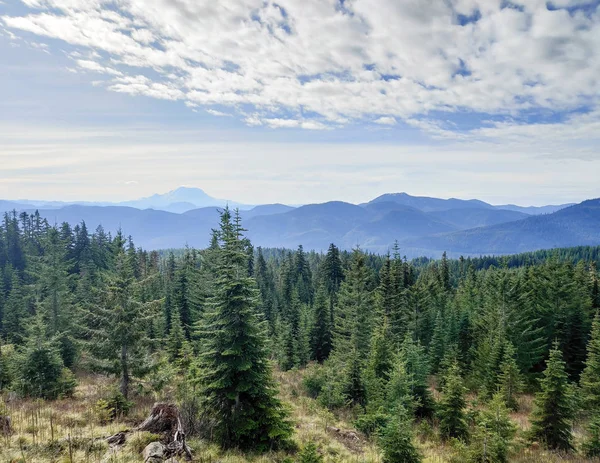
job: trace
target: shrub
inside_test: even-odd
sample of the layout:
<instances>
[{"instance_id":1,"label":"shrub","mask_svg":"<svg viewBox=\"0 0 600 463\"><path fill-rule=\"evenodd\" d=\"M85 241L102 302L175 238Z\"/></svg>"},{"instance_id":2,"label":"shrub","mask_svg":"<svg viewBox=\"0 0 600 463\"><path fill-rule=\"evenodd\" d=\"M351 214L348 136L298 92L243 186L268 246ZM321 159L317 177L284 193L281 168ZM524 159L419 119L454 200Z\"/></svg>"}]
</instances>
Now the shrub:
<instances>
[{"instance_id":1,"label":"shrub","mask_svg":"<svg viewBox=\"0 0 600 463\"><path fill-rule=\"evenodd\" d=\"M101 422L106 423L114 420L122 416L126 416L133 405L133 403L127 400L120 391L114 391L107 398L99 399L96 403L95 408Z\"/></svg>"},{"instance_id":2,"label":"shrub","mask_svg":"<svg viewBox=\"0 0 600 463\"><path fill-rule=\"evenodd\" d=\"M390 418L388 414L383 413L382 411L378 411L378 412L366 414L359 417L355 422L355 427L360 431L366 435L369 436L376 434L388 424Z\"/></svg>"},{"instance_id":3,"label":"shrub","mask_svg":"<svg viewBox=\"0 0 600 463\"><path fill-rule=\"evenodd\" d=\"M304 446L302 450L298 455L298 460L297 458L298 463L322 463L324 460L322 455L320 454L316 445L314 442L309 442Z\"/></svg>"},{"instance_id":4,"label":"shrub","mask_svg":"<svg viewBox=\"0 0 600 463\"><path fill-rule=\"evenodd\" d=\"M314 398L318 397L321 393L327 381L325 367L319 364L312 364L306 368L305 373L303 379L303 385L307 393L310 397Z\"/></svg>"},{"instance_id":5,"label":"shrub","mask_svg":"<svg viewBox=\"0 0 600 463\"><path fill-rule=\"evenodd\" d=\"M68 396L72 394L76 386L76 381L72 373L64 367L62 359L57 349L49 343L40 342L38 343L29 343L19 352L15 355L13 366L14 386L17 392L24 396L37 397L47 399L55 399L62 396Z\"/></svg>"}]
</instances>

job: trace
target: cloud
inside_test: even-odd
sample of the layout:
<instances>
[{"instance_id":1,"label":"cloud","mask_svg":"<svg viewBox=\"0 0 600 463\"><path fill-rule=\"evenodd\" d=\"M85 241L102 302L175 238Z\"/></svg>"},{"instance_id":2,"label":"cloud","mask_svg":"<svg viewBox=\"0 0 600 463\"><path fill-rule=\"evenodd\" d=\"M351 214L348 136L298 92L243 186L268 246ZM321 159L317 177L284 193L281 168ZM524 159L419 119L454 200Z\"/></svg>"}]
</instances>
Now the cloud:
<instances>
[{"instance_id":1,"label":"cloud","mask_svg":"<svg viewBox=\"0 0 600 463\"><path fill-rule=\"evenodd\" d=\"M228 113L223 112L211 109L205 109L207 110L205 111L214 116L221 117L232 117L232 115Z\"/></svg>"},{"instance_id":2,"label":"cloud","mask_svg":"<svg viewBox=\"0 0 600 463\"><path fill-rule=\"evenodd\" d=\"M391 125L396 125L397 123L396 119L394 117L384 116L374 120L374 123L382 125L388 125L393 126Z\"/></svg>"},{"instance_id":3,"label":"cloud","mask_svg":"<svg viewBox=\"0 0 600 463\"><path fill-rule=\"evenodd\" d=\"M484 121L490 114L516 126L530 123L533 116L546 113L559 114L600 107L600 4L596 1L574 0L514 0L510 4L501 0L451 0L447 2L408 0L285 0L258 2L250 0L177 0L23 0L29 11L20 16L1 15L0 22L14 33L33 33L41 40L58 39L85 53L96 50L97 57L76 61L80 67L112 77L106 88L111 91L178 101L191 105L231 107L248 125L285 128L328 129L352 122L373 121L386 126L401 121L442 138L458 131L446 121L461 115L469 115L468 131L487 137Z\"/></svg>"}]
</instances>

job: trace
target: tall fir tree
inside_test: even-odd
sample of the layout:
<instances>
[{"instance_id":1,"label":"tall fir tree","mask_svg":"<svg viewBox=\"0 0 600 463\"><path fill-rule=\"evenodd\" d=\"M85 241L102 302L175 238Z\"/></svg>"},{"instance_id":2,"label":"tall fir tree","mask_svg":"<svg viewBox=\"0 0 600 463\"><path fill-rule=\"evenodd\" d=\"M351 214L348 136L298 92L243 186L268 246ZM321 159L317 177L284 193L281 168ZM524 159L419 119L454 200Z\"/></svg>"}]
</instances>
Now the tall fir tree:
<instances>
[{"instance_id":1,"label":"tall fir tree","mask_svg":"<svg viewBox=\"0 0 600 463\"><path fill-rule=\"evenodd\" d=\"M247 256L244 250L242 230L237 219L233 224L230 211L226 209L222 212L219 235L220 247L218 254L214 295L198 329L200 335L202 402L203 413L212 425L211 433L223 447L253 448L265 450L282 443L290 437L292 429L287 412L278 398L266 347L266 328L257 315L257 293L254 280L248 276Z\"/></svg>"},{"instance_id":2,"label":"tall fir tree","mask_svg":"<svg viewBox=\"0 0 600 463\"><path fill-rule=\"evenodd\" d=\"M587 348L587 358L585 364L585 368L581 376L580 383L587 409L599 414L600 416L600 312L595 317L593 322L591 336Z\"/></svg>"},{"instance_id":3,"label":"tall fir tree","mask_svg":"<svg viewBox=\"0 0 600 463\"><path fill-rule=\"evenodd\" d=\"M445 384L442 393L442 397L438 409L438 415L440 422L439 427L442 438L447 439L451 438L464 439L468 439L468 431L465 412L466 402L465 398L466 390L460 372L458 364L456 362L450 366L445 376Z\"/></svg>"},{"instance_id":4,"label":"tall fir tree","mask_svg":"<svg viewBox=\"0 0 600 463\"><path fill-rule=\"evenodd\" d=\"M557 342L551 350L544 375L540 383L541 390L536 394L534 402L534 409L532 413L530 434L531 439L543 442L548 448L565 451L573 450L573 443L572 426L575 413L573 391L569 383L564 361Z\"/></svg>"}]
</instances>

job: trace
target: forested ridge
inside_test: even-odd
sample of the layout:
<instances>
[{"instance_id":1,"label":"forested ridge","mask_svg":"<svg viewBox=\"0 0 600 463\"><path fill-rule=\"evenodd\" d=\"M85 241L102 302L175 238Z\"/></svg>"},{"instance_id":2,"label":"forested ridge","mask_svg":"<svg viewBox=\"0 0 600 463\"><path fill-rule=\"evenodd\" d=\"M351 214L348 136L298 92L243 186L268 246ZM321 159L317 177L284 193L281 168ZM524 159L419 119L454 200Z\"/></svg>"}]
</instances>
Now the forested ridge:
<instances>
[{"instance_id":1,"label":"forested ridge","mask_svg":"<svg viewBox=\"0 0 600 463\"><path fill-rule=\"evenodd\" d=\"M512 256L408 261L397 246L386 255L341 251L332 243L326 253L297 250L253 248L238 214L226 209L205 250L145 251L121 231L89 230L86 224L53 226L36 214L6 213L0 228L0 384L3 400L75 401L90 378L110 377L115 385L94 405L104 423L123 419L139 397L167 398L179 404L186 429L199 451L213 444L223 451L247 452L248 458L268 454L266 461L376 461L391 462L446 461L498 462L511 461L548 461L552 458L592 458L600 456L600 303L598 262L600 246L540 251ZM299 407L324 418L324 435L335 433L375 447L374 453L359 453L354 444L347 444L357 460L348 460L315 433L300 434ZM38 441L17 436L4 447L8 461L51 461ZM297 387L283 398L281 390L291 378L299 378ZM70 445L53 454L77 462ZM327 425L342 422L356 432Z\"/></svg>"}]
</instances>

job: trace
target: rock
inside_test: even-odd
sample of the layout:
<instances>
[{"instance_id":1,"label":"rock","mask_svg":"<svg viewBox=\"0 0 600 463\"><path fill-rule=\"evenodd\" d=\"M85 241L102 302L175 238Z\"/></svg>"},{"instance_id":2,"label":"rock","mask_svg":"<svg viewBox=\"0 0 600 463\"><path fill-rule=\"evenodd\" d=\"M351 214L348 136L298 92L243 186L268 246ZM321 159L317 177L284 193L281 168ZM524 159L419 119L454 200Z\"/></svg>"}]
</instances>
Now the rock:
<instances>
[{"instance_id":1,"label":"rock","mask_svg":"<svg viewBox=\"0 0 600 463\"><path fill-rule=\"evenodd\" d=\"M159 442L152 442L146 446L143 452L144 463L161 463L163 462L165 447Z\"/></svg>"}]
</instances>

